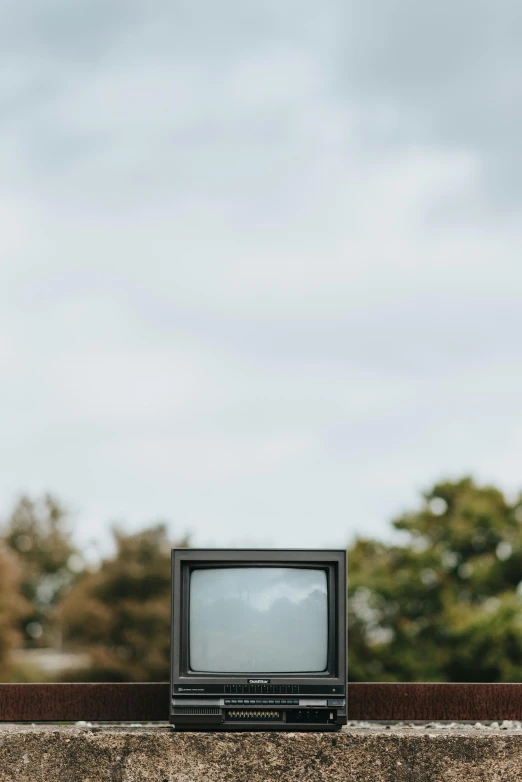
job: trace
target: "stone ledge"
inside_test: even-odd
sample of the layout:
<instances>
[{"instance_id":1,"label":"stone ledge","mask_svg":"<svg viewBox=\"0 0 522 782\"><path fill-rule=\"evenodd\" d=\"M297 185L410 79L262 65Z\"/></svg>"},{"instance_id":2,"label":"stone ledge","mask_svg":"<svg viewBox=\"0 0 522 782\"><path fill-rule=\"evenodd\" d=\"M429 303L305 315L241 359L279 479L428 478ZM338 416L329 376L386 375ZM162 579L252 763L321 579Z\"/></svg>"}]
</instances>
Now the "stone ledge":
<instances>
[{"instance_id":1,"label":"stone ledge","mask_svg":"<svg viewBox=\"0 0 522 782\"><path fill-rule=\"evenodd\" d=\"M504 730L483 726L475 731L468 726L436 727L367 725L363 727L351 726L338 733L175 733L166 725L135 726L121 725L36 725L0 724L0 782L154 782L295 782L322 780L332 782L392 782L522 782L522 731L506 725Z\"/></svg>"}]
</instances>

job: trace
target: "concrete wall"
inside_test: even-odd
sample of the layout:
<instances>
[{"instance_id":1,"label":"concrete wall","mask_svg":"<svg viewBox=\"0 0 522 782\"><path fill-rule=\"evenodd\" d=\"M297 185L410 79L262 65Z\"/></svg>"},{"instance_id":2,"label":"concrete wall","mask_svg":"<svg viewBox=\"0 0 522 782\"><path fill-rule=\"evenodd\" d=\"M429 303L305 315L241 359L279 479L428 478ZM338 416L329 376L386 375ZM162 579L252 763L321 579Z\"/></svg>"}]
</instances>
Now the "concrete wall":
<instances>
[{"instance_id":1,"label":"concrete wall","mask_svg":"<svg viewBox=\"0 0 522 782\"><path fill-rule=\"evenodd\" d=\"M166 726L105 726L11 725L0 725L0 782L96 782L103 780L114 782L238 782L306 782L313 780L356 782L512 782L522 781L522 730L461 726L450 729L410 726L386 728L382 726L350 727L337 734L242 733L174 733Z\"/></svg>"}]
</instances>

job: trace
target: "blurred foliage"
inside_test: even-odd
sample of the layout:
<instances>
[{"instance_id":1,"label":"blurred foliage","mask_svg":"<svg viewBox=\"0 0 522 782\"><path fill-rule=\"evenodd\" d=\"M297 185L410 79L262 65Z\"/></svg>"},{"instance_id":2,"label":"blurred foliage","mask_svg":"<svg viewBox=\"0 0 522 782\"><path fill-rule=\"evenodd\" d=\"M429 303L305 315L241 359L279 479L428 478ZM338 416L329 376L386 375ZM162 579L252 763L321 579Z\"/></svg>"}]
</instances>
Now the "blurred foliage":
<instances>
[{"instance_id":1,"label":"blurred foliage","mask_svg":"<svg viewBox=\"0 0 522 782\"><path fill-rule=\"evenodd\" d=\"M77 574L83 567L83 560L73 544L66 510L54 496L48 494L35 501L24 495L18 502L3 527L3 533L6 544L16 556L21 576L21 593L32 608L21 622L20 627L26 647L37 646L60 648L61 639L54 615L55 608L77 578Z\"/></svg>"},{"instance_id":2,"label":"blurred foliage","mask_svg":"<svg viewBox=\"0 0 522 782\"><path fill-rule=\"evenodd\" d=\"M522 495L510 502L496 487L476 485L470 477L438 484L423 495L417 508L394 521L395 543L358 538L349 549L349 678L354 681L522 681ZM163 524L130 535L113 528L114 553L90 568L85 565L72 541L64 508L50 494L41 499L21 498L3 528L4 543L0 542L0 679L17 675L25 680L46 678L18 654L18 673L13 673L12 649L17 645L62 648L83 654L91 665L63 676L69 680L148 681L165 680L169 678L170 610L170 547L189 545L187 540L172 543Z\"/></svg>"},{"instance_id":3,"label":"blurred foliage","mask_svg":"<svg viewBox=\"0 0 522 782\"><path fill-rule=\"evenodd\" d=\"M158 525L134 534L126 534L117 529L112 529L116 550L114 555L103 560L96 572L86 573L65 598L61 607L60 616L65 640L70 648L89 653L92 663L88 671L78 672L80 676L91 681L163 681L169 679L170 641L170 554L173 543L168 539L165 525ZM180 547L188 545L187 539L173 545Z\"/></svg>"},{"instance_id":4,"label":"blurred foliage","mask_svg":"<svg viewBox=\"0 0 522 782\"><path fill-rule=\"evenodd\" d=\"M20 589L20 572L15 558L4 544L0 544L0 681L6 681L12 673L11 651L21 642L21 634L18 628L20 621L30 611L30 605L23 599Z\"/></svg>"},{"instance_id":5,"label":"blurred foliage","mask_svg":"<svg viewBox=\"0 0 522 782\"><path fill-rule=\"evenodd\" d=\"M479 487L469 477L457 482L440 483L427 493L418 509L397 519L392 525L405 536L402 545L388 545L372 540L358 539L349 551L349 678L355 681L522 681L522 495L511 505L495 487Z\"/></svg>"}]
</instances>

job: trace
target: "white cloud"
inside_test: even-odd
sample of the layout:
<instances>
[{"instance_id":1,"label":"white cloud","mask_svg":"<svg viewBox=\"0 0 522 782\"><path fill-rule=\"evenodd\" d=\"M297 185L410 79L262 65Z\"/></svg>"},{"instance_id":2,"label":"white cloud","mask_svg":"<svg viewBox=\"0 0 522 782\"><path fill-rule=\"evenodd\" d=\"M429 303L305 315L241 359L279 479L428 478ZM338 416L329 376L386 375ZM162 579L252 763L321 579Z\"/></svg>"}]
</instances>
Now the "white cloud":
<instances>
[{"instance_id":1,"label":"white cloud","mask_svg":"<svg viewBox=\"0 0 522 782\"><path fill-rule=\"evenodd\" d=\"M55 490L77 506L83 537L102 532L108 520L125 517L132 526L162 516L196 532L196 542L269 541L276 545L342 545L353 532L384 534L387 521L434 478L471 471L512 488L517 481L521 431L519 346L521 278L519 214L491 204L492 171L502 172L501 135L494 122L489 128L498 141L446 122L457 90L473 90L474 77L452 56L459 78L431 81L433 101L417 99L418 76L396 61L390 71L367 35L341 79L343 29L339 4L304 8L296 2L239 7L201 3L144 6L106 3L97 18L84 8L81 26L64 3L45 3L31 23L29 4L9 9L17 47L6 46L10 65L0 81L0 98L8 119L0 132L0 164L4 173L0 198L0 427L5 447L0 454L6 506L18 490ZM444 70L438 49L429 49L422 79ZM480 60L481 50L456 34L465 62ZM394 47L401 34L389 18L385 31ZM377 26L376 13L366 9L358 22ZM519 196L515 181L504 191L515 205ZM497 99L490 81L484 106ZM504 54L488 52L502 70ZM515 89L511 83L500 92L506 101ZM428 34L418 9L415 23Z\"/></svg>"}]
</instances>

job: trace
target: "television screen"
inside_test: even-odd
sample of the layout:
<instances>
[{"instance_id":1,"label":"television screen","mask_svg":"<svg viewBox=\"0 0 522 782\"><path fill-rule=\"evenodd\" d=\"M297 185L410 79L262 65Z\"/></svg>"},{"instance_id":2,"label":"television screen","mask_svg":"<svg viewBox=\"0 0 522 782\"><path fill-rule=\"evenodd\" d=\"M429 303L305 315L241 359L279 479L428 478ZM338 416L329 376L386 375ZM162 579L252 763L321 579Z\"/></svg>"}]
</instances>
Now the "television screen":
<instances>
[{"instance_id":1,"label":"television screen","mask_svg":"<svg viewBox=\"0 0 522 782\"><path fill-rule=\"evenodd\" d=\"M326 572L320 568L275 567L234 567L193 569L190 577L189 618L189 644L190 670L202 673L244 673L248 674L322 672L327 668L328 644L328 592Z\"/></svg>"}]
</instances>

